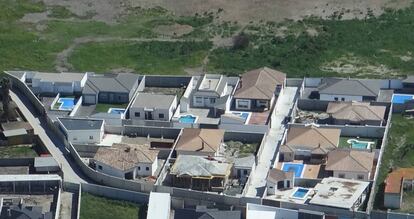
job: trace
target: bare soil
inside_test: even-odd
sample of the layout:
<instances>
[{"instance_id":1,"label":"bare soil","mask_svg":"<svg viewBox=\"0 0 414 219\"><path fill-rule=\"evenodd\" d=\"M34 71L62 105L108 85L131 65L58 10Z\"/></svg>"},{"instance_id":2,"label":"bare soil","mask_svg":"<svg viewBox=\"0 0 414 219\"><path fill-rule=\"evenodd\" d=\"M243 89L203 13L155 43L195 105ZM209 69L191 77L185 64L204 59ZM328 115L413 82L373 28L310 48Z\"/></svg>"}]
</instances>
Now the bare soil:
<instances>
[{"instance_id":1,"label":"bare soil","mask_svg":"<svg viewBox=\"0 0 414 219\"><path fill-rule=\"evenodd\" d=\"M154 32L160 34L175 37L179 37L189 33L193 31L193 27L189 25L186 25L175 24L171 25L160 25L154 28Z\"/></svg>"}]
</instances>

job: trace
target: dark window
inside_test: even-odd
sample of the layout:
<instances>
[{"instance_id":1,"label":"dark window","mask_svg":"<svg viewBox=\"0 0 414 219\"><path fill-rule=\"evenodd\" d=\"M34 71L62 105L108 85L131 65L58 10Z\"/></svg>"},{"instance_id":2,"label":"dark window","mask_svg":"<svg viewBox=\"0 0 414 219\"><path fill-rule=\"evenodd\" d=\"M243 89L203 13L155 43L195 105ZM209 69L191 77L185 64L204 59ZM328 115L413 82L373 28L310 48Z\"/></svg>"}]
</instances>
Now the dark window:
<instances>
[{"instance_id":1,"label":"dark window","mask_svg":"<svg viewBox=\"0 0 414 219\"><path fill-rule=\"evenodd\" d=\"M92 140L93 140L93 136L89 136L89 139Z\"/></svg>"},{"instance_id":2,"label":"dark window","mask_svg":"<svg viewBox=\"0 0 414 219\"><path fill-rule=\"evenodd\" d=\"M244 170L244 175L247 175L248 173L248 171L246 170Z\"/></svg>"},{"instance_id":3,"label":"dark window","mask_svg":"<svg viewBox=\"0 0 414 219\"><path fill-rule=\"evenodd\" d=\"M358 180L363 180L364 179L364 175L359 175L357 176Z\"/></svg>"},{"instance_id":4,"label":"dark window","mask_svg":"<svg viewBox=\"0 0 414 219\"><path fill-rule=\"evenodd\" d=\"M98 169L102 170L102 166L100 165L98 165Z\"/></svg>"},{"instance_id":5,"label":"dark window","mask_svg":"<svg viewBox=\"0 0 414 219\"><path fill-rule=\"evenodd\" d=\"M338 97L335 97L334 100L337 101L338 101Z\"/></svg>"},{"instance_id":6,"label":"dark window","mask_svg":"<svg viewBox=\"0 0 414 219\"><path fill-rule=\"evenodd\" d=\"M345 174L339 174L338 177L341 178L345 178Z\"/></svg>"},{"instance_id":7,"label":"dark window","mask_svg":"<svg viewBox=\"0 0 414 219\"><path fill-rule=\"evenodd\" d=\"M345 98L341 98L341 101L345 101Z\"/></svg>"},{"instance_id":8,"label":"dark window","mask_svg":"<svg viewBox=\"0 0 414 219\"><path fill-rule=\"evenodd\" d=\"M140 117L140 112L135 112L135 117Z\"/></svg>"},{"instance_id":9,"label":"dark window","mask_svg":"<svg viewBox=\"0 0 414 219\"><path fill-rule=\"evenodd\" d=\"M141 170L140 166L138 166L138 170Z\"/></svg>"},{"instance_id":10,"label":"dark window","mask_svg":"<svg viewBox=\"0 0 414 219\"><path fill-rule=\"evenodd\" d=\"M146 171L149 171L149 167L146 167Z\"/></svg>"},{"instance_id":11,"label":"dark window","mask_svg":"<svg viewBox=\"0 0 414 219\"><path fill-rule=\"evenodd\" d=\"M160 113L159 116L160 119L163 119L164 118L164 114Z\"/></svg>"}]
</instances>

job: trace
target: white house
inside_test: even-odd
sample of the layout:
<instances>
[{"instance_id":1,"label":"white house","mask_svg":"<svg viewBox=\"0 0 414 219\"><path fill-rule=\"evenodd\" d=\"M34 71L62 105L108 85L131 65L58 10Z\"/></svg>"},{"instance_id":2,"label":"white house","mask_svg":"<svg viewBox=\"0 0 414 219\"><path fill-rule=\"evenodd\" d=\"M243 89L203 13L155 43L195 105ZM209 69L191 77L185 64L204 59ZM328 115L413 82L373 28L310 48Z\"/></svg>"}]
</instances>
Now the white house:
<instances>
[{"instance_id":1,"label":"white house","mask_svg":"<svg viewBox=\"0 0 414 219\"><path fill-rule=\"evenodd\" d=\"M371 175L375 154L375 152L364 151L360 150L340 149L336 149L328 153L327 163L325 169L327 171L332 171L334 177L359 180L368 181L371 179Z\"/></svg>"},{"instance_id":2,"label":"white house","mask_svg":"<svg viewBox=\"0 0 414 219\"><path fill-rule=\"evenodd\" d=\"M279 190L290 189L294 187L294 173L292 172L285 172L281 170L277 169L270 169L268 173L266 186L268 195L274 195L278 189Z\"/></svg>"},{"instance_id":3,"label":"white house","mask_svg":"<svg viewBox=\"0 0 414 219\"><path fill-rule=\"evenodd\" d=\"M157 157L158 155L158 150L151 150L148 146L144 145L136 145L116 144L111 147L99 147L96 153L93 158L92 162L93 162L97 171L113 176L125 179L134 179L138 177L154 176L158 167Z\"/></svg>"},{"instance_id":4,"label":"white house","mask_svg":"<svg viewBox=\"0 0 414 219\"><path fill-rule=\"evenodd\" d=\"M227 94L227 77L221 75L217 75L205 74L198 82L196 91L193 95L193 106L203 108L211 108L215 106L219 99Z\"/></svg>"},{"instance_id":5,"label":"white house","mask_svg":"<svg viewBox=\"0 0 414 219\"><path fill-rule=\"evenodd\" d=\"M58 94L56 93L72 94L76 92L81 92L83 87L84 87L87 80L88 75L85 73L50 73L30 72L26 72L25 79L31 81L31 85L35 93L45 93Z\"/></svg>"},{"instance_id":6,"label":"white house","mask_svg":"<svg viewBox=\"0 0 414 219\"><path fill-rule=\"evenodd\" d=\"M170 218L171 208L171 198L169 193L165 193L151 192L150 194L148 206L147 219L168 219Z\"/></svg>"},{"instance_id":7,"label":"white house","mask_svg":"<svg viewBox=\"0 0 414 219\"><path fill-rule=\"evenodd\" d=\"M67 140L73 144L100 144L104 136L104 120L98 119L63 118L58 118L57 120L59 123L62 131L65 133Z\"/></svg>"},{"instance_id":8,"label":"white house","mask_svg":"<svg viewBox=\"0 0 414 219\"><path fill-rule=\"evenodd\" d=\"M377 98L380 92L381 85L378 80L362 79L353 79L331 78L324 78L321 83L318 87L319 97L320 100L331 101L376 101Z\"/></svg>"},{"instance_id":9,"label":"white house","mask_svg":"<svg viewBox=\"0 0 414 219\"><path fill-rule=\"evenodd\" d=\"M170 121L177 107L177 97L174 95L169 95L146 93L139 93L136 97L129 110L129 117L134 120L157 120Z\"/></svg>"},{"instance_id":10,"label":"white house","mask_svg":"<svg viewBox=\"0 0 414 219\"><path fill-rule=\"evenodd\" d=\"M252 155L245 157L240 158L236 158L234 161L233 170L233 176L240 180L243 183L245 183L250 175L251 172L254 171L255 163L255 157L252 153Z\"/></svg>"}]
</instances>

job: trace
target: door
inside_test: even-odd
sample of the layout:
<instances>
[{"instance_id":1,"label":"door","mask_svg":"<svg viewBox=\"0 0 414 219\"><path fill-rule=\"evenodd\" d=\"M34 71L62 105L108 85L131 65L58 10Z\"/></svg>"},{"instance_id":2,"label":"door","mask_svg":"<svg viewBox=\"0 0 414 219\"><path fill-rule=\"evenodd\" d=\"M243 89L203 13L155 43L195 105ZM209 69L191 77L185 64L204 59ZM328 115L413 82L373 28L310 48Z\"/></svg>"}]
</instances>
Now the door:
<instances>
[{"instance_id":1,"label":"door","mask_svg":"<svg viewBox=\"0 0 414 219\"><path fill-rule=\"evenodd\" d=\"M153 117L152 112L145 112L145 120L153 120Z\"/></svg>"}]
</instances>

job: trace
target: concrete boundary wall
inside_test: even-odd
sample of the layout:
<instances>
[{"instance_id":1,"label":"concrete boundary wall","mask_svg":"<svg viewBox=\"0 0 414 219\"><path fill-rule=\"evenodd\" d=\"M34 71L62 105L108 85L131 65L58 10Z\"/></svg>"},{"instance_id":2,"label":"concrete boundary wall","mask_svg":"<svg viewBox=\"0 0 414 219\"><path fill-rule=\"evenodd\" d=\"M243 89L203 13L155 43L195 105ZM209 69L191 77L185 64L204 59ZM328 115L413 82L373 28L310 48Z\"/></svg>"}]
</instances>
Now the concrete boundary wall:
<instances>
[{"instance_id":1,"label":"concrete boundary wall","mask_svg":"<svg viewBox=\"0 0 414 219\"><path fill-rule=\"evenodd\" d=\"M300 87L302 84L304 80L303 78L287 78L286 81L286 86L291 87Z\"/></svg>"},{"instance_id":2,"label":"concrete boundary wall","mask_svg":"<svg viewBox=\"0 0 414 219\"><path fill-rule=\"evenodd\" d=\"M192 77L183 75L181 76L177 76L157 75L146 75L146 86L149 87L180 87L187 86L187 85L190 81Z\"/></svg>"},{"instance_id":3,"label":"concrete boundary wall","mask_svg":"<svg viewBox=\"0 0 414 219\"><path fill-rule=\"evenodd\" d=\"M3 158L1 159L0 160L0 167L3 166L29 166L34 164L34 158Z\"/></svg>"},{"instance_id":4,"label":"concrete boundary wall","mask_svg":"<svg viewBox=\"0 0 414 219\"><path fill-rule=\"evenodd\" d=\"M60 217L60 213L61 201L61 196L62 188L59 188L56 201L56 205L54 218L57 219Z\"/></svg>"},{"instance_id":5,"label":"concrete boundary wall","mask_svg":"<svg viewBox=\"0 0 414 219\"><path fill-rule=\"evenodd\" d=\"M375 170L375 174L372 187L371 187L369 199L367 203L367 207L366 212L369 213L371 212L374 206L375 198L375 196L377 192L377 182L380 169L382 162L382 158L386 147L388 143L388 135L391 124L392 115L393 109L392 111L393 105L391 105L389 112L388 118L387 125L385 128L382 140L382 144L380 150L377 165Z\"/></svg>"},{"instance_id":6,"label":"concrete boundary wall","mask_svg":"<svg viewBox=\"0 0 414 219\"><path fill-rule=\"evenodd\" d=\"M76 116L77 113L82 104L83 100L83 99L82 95L78 100L76 104L72 110L72 111L69 116L71 117Z\"/></svg>"}]
</instances>

